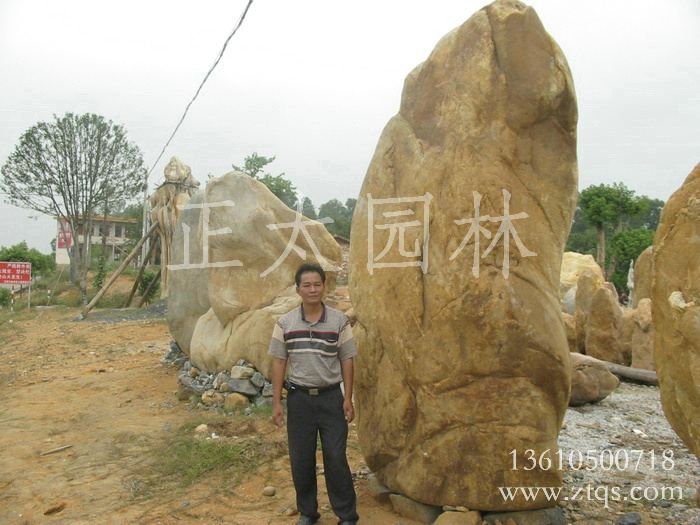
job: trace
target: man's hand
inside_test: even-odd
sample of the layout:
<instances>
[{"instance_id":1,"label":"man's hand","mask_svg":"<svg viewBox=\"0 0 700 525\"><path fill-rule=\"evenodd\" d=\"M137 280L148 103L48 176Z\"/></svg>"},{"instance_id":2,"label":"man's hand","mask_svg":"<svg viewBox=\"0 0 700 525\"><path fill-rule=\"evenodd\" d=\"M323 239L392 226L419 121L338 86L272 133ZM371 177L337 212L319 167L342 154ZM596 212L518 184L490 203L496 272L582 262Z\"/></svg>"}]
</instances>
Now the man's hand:
<instances>
[{"instance_id":1,"label":"man's hand","mask_svg":"<svg viewBox=\"0 0 700 525\"><path fill-rule=\"evenodd\" d=\"M286 370L287 362L286 360L275 357L273 358L271 378L273 387L273 402L272 419L274 424L281 428L284 424L284 411L282 405L282 394L283 382Z\"/></svg>"},{"instance_id":2,"label":"man's hand","mask_svg":"<svg viewBox=\"0 0 700 525\"><path fill-rule=\"evenodd\" d=\"M272 419L274 424L281 428L284 424L284 411L281 405L274 404L272 412Z\"/></svg>"},{"instance_id":3,"label":"man's hand","mask_svg":"<svg viewBox=\"0 0 700 525\"><path fill-rule=\"evenodd\" d=\"M352 422L355 416L355 412L353 404L351 399L344 399L343 406L344 414L348 424Z\"/></svg>"}]
</instances>

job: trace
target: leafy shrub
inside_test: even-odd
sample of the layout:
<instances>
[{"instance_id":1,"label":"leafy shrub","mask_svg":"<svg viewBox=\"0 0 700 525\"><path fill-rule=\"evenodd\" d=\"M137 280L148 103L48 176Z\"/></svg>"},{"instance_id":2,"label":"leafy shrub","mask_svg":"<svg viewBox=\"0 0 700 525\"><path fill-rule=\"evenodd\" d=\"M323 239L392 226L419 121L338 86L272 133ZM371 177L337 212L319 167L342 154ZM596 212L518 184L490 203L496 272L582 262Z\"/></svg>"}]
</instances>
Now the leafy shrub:
<instances>
[{"instance_id":1,"label":"leafy shrub","mask_svg":"<svg viewBox=\"0 0 700 525\"><path fill-rule=\"evenodd\" d=\"M97 269L94 275L93 282L94 289L100 290L104 284L107 271L106 257L100 255L97 265Z\"/></svg>"},{"instance_id":2,"label":"leafy shrub","mask_svg":"<svg viewBox=\"0 0 700 525\"><path fill-rule=\"evenodd\" d=\"M156 272L148 268L143 274L141 280L139 284L139 294L143 297L148 287L153 280L156 276ZM150 304L160 291L160 282L158 282L153 288L150 292L146 300Z\"/></svg>"},{"instance_id":3,"label":"leafy shrub","mask_svg":"<svg viewBox=\"0 0 700 525\"><path fill-rule=\"evenodd\" d=\"M5 288L0 288L0 307L5 308L9 307L10 306L11 298L11 293L9 289Z\"/></svg>"}]
</instances>

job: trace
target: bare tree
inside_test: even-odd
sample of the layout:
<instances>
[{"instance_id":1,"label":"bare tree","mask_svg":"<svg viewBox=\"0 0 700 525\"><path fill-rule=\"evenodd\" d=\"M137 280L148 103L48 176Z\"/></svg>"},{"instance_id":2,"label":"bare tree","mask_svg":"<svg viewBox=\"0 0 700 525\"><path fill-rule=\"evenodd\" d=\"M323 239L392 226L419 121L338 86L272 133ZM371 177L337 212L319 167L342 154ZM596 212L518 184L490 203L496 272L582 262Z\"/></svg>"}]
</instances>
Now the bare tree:
<instances>
[{"instance_id":1,"label":"bare tree","mask_svg":"<svg viewBox=\"0 0 700 525\"><path fill-rule=\"evenodd\" d=\"M133 198L144 190L146 172L141 152L137 145L128 141L123 127L95 114L76 115L68 113L63 117L54 116L54 121L37 123L25 132L2 169L3 180L9 203L67 220L78 249L68 250L72 263L77 267L83 304L87 304L87 275L90 265L91 238L94 214L107 203ZM82 245L79 241L79 225L82 226Z\"/></svg>"}]
</instances>

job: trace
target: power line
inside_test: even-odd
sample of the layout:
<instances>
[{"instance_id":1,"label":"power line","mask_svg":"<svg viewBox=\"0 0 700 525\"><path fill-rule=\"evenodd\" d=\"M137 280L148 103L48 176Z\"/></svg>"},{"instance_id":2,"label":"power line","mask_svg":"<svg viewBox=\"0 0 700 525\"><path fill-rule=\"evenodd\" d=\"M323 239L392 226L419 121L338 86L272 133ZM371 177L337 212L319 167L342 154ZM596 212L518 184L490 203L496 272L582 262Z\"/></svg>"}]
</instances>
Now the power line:
<instances>
[{"instance_id":1,"label":"power line","mask_svg":"<svg viewBox=\"0 0 700 525\"><path fill-rule=\"evenodd\" d=\"M218 56L201 83L191 101L187 105L185 110L181 118L167 142L163 148L160 154L149 171L146 179L148 179L165 152L165 151L174 137L185 118L191 105L195 101L207 80L220 61L230 40L235 34L242 24L253 0L249 0L236 25L226 40Z\"/></svg>"}]
</instances>

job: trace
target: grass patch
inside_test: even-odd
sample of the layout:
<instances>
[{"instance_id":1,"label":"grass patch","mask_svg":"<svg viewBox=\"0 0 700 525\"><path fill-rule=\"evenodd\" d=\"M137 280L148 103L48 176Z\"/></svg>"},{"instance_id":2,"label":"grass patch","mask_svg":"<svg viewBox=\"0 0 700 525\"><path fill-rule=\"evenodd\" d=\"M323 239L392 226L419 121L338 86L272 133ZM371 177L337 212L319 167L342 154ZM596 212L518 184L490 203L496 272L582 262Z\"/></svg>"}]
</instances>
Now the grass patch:
<instances>
[{"instance_id":1,"label":"grass patch","mask_svg":"<svg viewBox=\"0 0 700 525\"><path fill-rule=\"evenodd\" d=\"M281 434L275 438L271 433L264 437L257 432L255 422L270 416L262 414L228 418L207 422L210 437L213 431L220 437L216 439L206 439L207 436L195 435L194 430L201 422L187 423L171 436L165 446L158 444L154 451L156 461L153 472L160 481L164 478L181 486L189 486L206 477L216 477L225 478L227 485L238 484L246 475L279 457L287 453L286 436Z\"/></svg>"},{"instance_id":2,"label":"grass patch","mask_svg":"<svg viewBox=\"0 0 700 525\"><path fill-rule=\"evenodd\" d=\"M10 372L6 373L0 373L0 388L3 388L13 383L15 378L15 373L13 372Z\"/></svg>"},{"instance_id":3,"label":"grass patch","mask_svg":"<svg viewBox=\"0 0 700 525\"><path fill-rule=\"evenodd\" d=\"M73 344L81 346L86 346L88 342L87 338L85 336L81 335L73 335L67 340L72 344Z\"/></svg>"}]
</instances>

